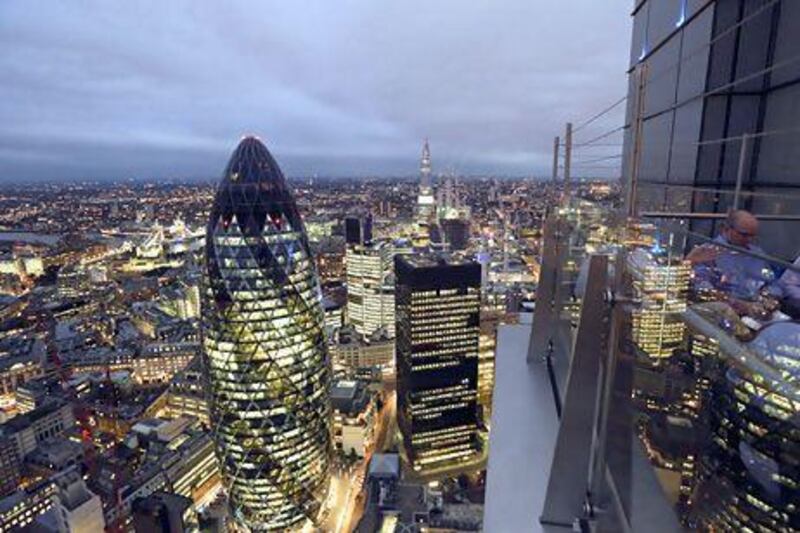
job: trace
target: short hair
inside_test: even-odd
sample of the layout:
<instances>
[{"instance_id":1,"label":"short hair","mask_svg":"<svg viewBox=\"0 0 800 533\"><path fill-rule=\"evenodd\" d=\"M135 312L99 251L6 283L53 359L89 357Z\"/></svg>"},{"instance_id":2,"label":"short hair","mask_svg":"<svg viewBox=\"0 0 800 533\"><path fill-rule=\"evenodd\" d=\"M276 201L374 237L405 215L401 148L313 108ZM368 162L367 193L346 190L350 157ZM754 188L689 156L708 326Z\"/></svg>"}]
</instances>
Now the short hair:
<instances>
[{"instance_id":1,"label":"short hair","mask_svg":"<svg viewBox=\"0 0 800 533\"><path fill-rule=\"evenodd\" d=\"M737 209L733 209L728 212L725 223L727 227L731 228L735 228L740 221L744 218L750 218L757 219L753 214L746 210Z\"/></svg>"}]
</instances>

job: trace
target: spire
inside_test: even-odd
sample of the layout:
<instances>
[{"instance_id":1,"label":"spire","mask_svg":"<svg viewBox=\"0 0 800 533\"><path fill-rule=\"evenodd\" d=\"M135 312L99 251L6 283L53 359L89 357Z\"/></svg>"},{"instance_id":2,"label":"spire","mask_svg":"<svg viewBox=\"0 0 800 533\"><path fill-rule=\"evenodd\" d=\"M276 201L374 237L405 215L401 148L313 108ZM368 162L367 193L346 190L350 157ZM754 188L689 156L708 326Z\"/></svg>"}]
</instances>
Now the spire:
<instances>
[{"instance_id":1,"label":"spire","mask_svg":"<svg viewBox=\"0 0 800 533\"><path fill-rule=\"evenodd\" d=\"M421 188L430 188L431 184L430 182L431 170L431 157L429 145L427 137L424 140L420 165L420 184Z\"/></svg>"}]
</instances>

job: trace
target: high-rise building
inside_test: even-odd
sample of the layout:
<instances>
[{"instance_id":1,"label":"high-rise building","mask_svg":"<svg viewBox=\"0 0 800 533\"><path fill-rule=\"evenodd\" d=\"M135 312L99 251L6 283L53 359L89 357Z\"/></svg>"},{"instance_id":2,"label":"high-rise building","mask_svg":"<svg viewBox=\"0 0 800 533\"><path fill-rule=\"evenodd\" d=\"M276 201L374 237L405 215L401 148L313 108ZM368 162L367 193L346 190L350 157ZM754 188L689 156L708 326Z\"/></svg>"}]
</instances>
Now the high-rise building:
<instances>
[{"instance_id":1,"label":"high-rise building","mask_svg":"<svg viewBox=\"0 0 800 533\"><path fill-rule=\"evenodd\" d=\"M627 119L622 175L637 177L634 195L639 212L698 212L719 214L689 220L689 229L709 235L717 232L734 200L735 183L740 177L743 192L737 205L758 215L797 215L796 202L786 202L786 193L796 196L800 187L795 171L800 165L800 152L794 149L800 138L795 126L800 120L800 81L796 56L799 43L800 6L791 1L736 1L636 0L634 4ZM764 248L791 258L795 253L800 220L762 220L760 243Z\"/></svg>"},{"instance_id":2,"label":"high-rise building","mask_svg":"<svg viewBox=\"0 0 800 533\"><path fill-rule=\"evenodd\" d=\"M440 227L449 250L456 251L464 250L468 247L469 239L470 225L468 220L457 218L440 219Z\"/></svg>"},{"instance_id":3,"label":"high-rise building","mask_svg":"<svg viewBox=\"0 0 800 533\"><path fill-rule=\"evenodd\" d=\"M174 376L167 388L163 415L170 418L174 418L182 416L191 416L197 418L205 427L210 427L207 396L205 390L203 375L199 358L195 359L181 371Z\"/></svg>"},{"instance_id":4,"label":"high-rise building","mask_svg":"<svg viewBox=\"0 0 800 533\"><path fill-rule=\"evenodd\" d=\"M370 336L378 329L385 328L389 336L393 337L395 333L394 287L392 277L392 265L393 249L390 243L381 242L366 246L357 245L349 246L346 253L347 291L347 312L348 322L353 325L357 332L365 336Z\"/></svg>"},{"instance_id":5,"label":"high-rise building","mask_svg":"<svg viewBox=\"0 0 800 533\"><path fill-rule=\"evenodd\" d=\"M440 178L436 196L436 201L439 218L449 217L461 207L458 196L454 177L451 175Z\"/></svg>"},{"instance_id":6,"label":"high-rise building","mask_svg":"<svg viewBox=\"0 0 800 533\"><path fill-rule=\"evenodd\" d=\"M431 221L435 214L435 200L431 180L432 169L431 162L431 155L428 140L425 138L420 163L420 178L419 191L417 201L417 220L421 223L426 223Z\"/></svg>"},{"instance_id":7,"label":"high-rise building","mask_svg":"<svg viewBox=\"0 0 800 533\"><path fill-rule=\"evenodd\" d=\"M344 222L345 238L346 245L362 245L369 244L372 240L372 214L368 214L361 216L352 216L346 217Z\"/></svg>"},{"instance_id":8,"label":"high-rise building","mask_svg":"<svg viewBox=\"0 0 800 533\"><path fill-rule=\"evenodd\" d=\"M480 326L480 264L473 262L457 262L429 256L399 256L395 258L396 286L398 423L402 433L407 456L414 469L425 471L469 460L479 451L478 368Z\"/></svg>"},{"instance_id":9,"label":"high-rise building","mask_svg":"<svg viewBox=\"0 0 800 533\"><path fill-rule=\"evenodd\" d=\"M686 308L691 272L691 266L687 261L658 255L649 250L637 248L628 255L628 265L632 280L632 287L634 296L640 304L632 313L632 339L641 352L653 360L669 357L680 347L684 345L686 327L682 315Z\"/></svg>"},{"instance_id":10,"label":"high-rise building","mask_svg":"<svg viewBox=\"0 0 800 533\"><path fill-rule=\"evenodd\" d=\"M343 321L343 303L332 298L325 297L323 300L323 306L325 317L325 328L329 336L342 327Z\"/></svg>"},{"instance_id":11,"label":"high-rise building","mask_svg":"<svg viewBox=\"0 0 800 533\"><path fill-rule=\"evenodd\" d=\"M324 336L321 294L304 227L294 198L279 167L265 146L257 138L247 137L236 147L219 185L207 227L203 312L203 353L212 429L233 520L245 530L287 530L317 518L328 485L331 448L329 386L331 370Z\"/></svg>"}]
</instances>

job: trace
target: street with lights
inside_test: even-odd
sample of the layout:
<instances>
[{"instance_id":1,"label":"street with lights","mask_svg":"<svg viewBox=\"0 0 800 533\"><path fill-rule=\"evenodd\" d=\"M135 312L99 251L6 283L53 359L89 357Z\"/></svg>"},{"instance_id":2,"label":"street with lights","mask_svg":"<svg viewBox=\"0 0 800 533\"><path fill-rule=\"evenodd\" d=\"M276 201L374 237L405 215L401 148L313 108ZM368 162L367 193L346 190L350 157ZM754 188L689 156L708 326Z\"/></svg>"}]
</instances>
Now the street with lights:
<instances>
[{"instance_id":1,"label":"street with lights","mask_svg":"<svg viewBox=\"0 0 800 533\"><path fill-rule=\"evenodd\" d=\"M351 467L344 466L339 462L335 465L326 504L328 511L321 524L321 529L326 532L341 533L352 531L355 527L363 512L365 500L361 496L368 465L373 452L371 449L364 458ZM392 390L387 396L384 406L376 420L374 431L375 438L373 450L383 451L392 445L392 436L395 430L396 408L396 393Z\"/></svg>"}]
</instances>

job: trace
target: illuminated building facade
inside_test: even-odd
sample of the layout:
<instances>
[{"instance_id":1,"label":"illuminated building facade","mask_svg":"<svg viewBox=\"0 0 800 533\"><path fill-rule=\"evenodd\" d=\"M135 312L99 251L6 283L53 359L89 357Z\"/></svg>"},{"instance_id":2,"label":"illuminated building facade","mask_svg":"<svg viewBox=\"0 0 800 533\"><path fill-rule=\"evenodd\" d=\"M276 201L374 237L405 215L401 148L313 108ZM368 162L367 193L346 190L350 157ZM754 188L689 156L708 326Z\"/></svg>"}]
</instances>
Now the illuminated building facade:
<instances>
[{"instance_id":1,"label":"illuminated building facade","mask_svg":"<svg viewBox=\"0 0 800 533\"><path fill-rule=\"evenodd\" d=\"M175 376L169 385L166 395L163 415L169 418L176 418L182 416L191 416L196 418L206 427L210 427L207 396L206 397L202 373L198 360L193 360L186 368Z\"/></svg>"},{"instance_id":2,"label":"illuminated building facade","mask_svg":"<svg viewBox=\"0 0 800 533\"><path fill-rule=\"evenodd\" d=\"M323 306L325 317L325 328L329 336L338 329L342 327L344 314L343 311L343 306L341 303L330 298L323 298Z\"/></svg>"},{"instance_id":3,"label":"illuminated building facade","mask_svg":"<svg viewBox=\"0 0 800 533\"><path fill-rule=\"evenodd\" d=\"M338 251L320 251L317 256L319 280L323 283L330 281L340 281L345 277L344 258L344 254Z\"/></svg>"},{"instance_id":4,"label":"illuminated building facade","mask_svg":"<svg viewBox=\"0 0 800 533\"><path fill-rule=\"evenodd\" d=\"M259 140L251 137L243 139L231 157L218 189L207 227L206 257L203 298L203 350L211 424L232 517L240 530L285 530L298 527L317 518L327 488L331 449L329 383L331 370L324 336L321 294L305 230L293 196L274 158Z\"/></svg>"},{"instance_id":5,"label":"illuminated building facade","mask_svg":"<svg viewBox=\"0 0 800 533\"><path fill-rule=\"evenodd\" d=\"M331 399L333 411L333 430L336 449L346 455L353 453L360 457L364 457L371 449L373 444L375 420L377 415L376 408L375 394L369 391L365 382L354 380L338 380L333 385L331 391Z\"/></svg>"},{"instance_id":6,"label":"illuminated building facade","mask_svg":"<svg viewBox=\"0 0 800 533\"><path fill-rule=\"evenodd\" d=\"M367 336L371 335L380 328L385 328L390 337L395 335L394 300L394 288L391 283L392 261L392 246L388 243L378 243L368 246L357 245L349 246L346 252L347 288L347 313L348 321L358 333Z\"/></svg>"},{"instance_id":7,"label":"illuminated building facade","mask_svg":"<svg viewBox=\"0 0 800 533\"><path fill-rule=\"evenodd\" d=\"M0 437L9 439L13 445L18 457L23 458L37 448L42 442L70 431L75 428L75 420L72 407L69 403L60 398L53 398L44 405L29 412L12 418L0 426Z\"/></svg>"},{"instance_id":8,"label":"illuminated building facade","mask_svg":"<svg viewBox=\"0 0 800 533\"><path fill-rule=\"evenodd\" d=\"M631 275L634 298L638 300L639 304L632 314L632 338L637 347L645 354L654 360L669 357L684 343L686 327L681 315L686 308L691 270L690 264L686 261L660 257L643 248L637 248L628 255L628 264Z\"/></svg>"},{"instance_id":9,"label":"illuminated building facade","mask_svg":"<svg viewBox=\"0 0 800 533\"><path fill-rule=\"evenodd\" d=\"M0 500L0 531L20 531L27 527L40 515L48 511L53 505L53 500L58 490L56 485L50 478L26 487L20 487L13 493Z\"/></svg>"},{"instance_id":10,"label":"illuminated building facade","mask_svg":"<svg viewBox=\"0 0 800 533\"><path fill-rule=\"evenodd\" d=\"M397 362L398 420L408 458L415 470L432 469L468 460L478 452L479 411L478 406L478 366L480 323L480 264L473 262L449 262L432 256L395 257L397 330L396 347Z\"/></svg>"},{"instance_id":11,"label":"illuminated building facade","mask_svg":"<svg viewBox=\"0 0 800 533\"><path fill-rule=\"evenodd\" d=\"M176 343L152 343L145 346L139 356L132 359L133 379L138 383L151 384L168 382L177 373L184 369L198 354L198 345L194 342L180 342Z\"/></svg>"},{"instance_id":12,"label":"illuminated building facade","mask_svg":"<svg viewBox=\"0 0 800 533\"><path fill-rule=\"evenodd\" d=\"M497 328L504 315L495 311L485 310L481 314L478 375L478 401L482 412L484 423L489 423L491 411L492 395L494 388L495 366L495 355L497 332Z\"/></svg>"},{"instance_id":13,"label":"illuminated building facade","mask_svg":"<svg viewBox=\"0 0 800 533\"><path fill-rule=\"evenodd\" d=\"M13 394L17 388L27 381L43 376L45 372L42 363L42 358L37 354L32 352L31 354L6 357L0 360L0 394L7 395Z\"/></svg>"}]
</instances>

